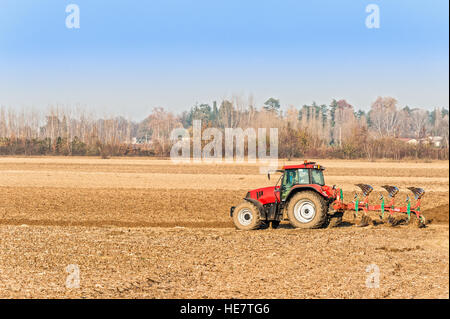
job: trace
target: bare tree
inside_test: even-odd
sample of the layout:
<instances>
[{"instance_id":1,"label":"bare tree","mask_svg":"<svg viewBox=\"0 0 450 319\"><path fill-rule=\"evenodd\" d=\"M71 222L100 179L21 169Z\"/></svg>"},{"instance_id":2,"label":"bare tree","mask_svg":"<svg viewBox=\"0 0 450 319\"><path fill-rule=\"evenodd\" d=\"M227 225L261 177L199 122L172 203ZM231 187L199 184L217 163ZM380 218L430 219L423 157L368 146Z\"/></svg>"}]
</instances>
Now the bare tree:
<instances>
[{"instance_id":1,"label":"bare tree","mask_svg":"<svg viewBox=\"0 0 450 319\"><path fill-rule=\"evenodd\" d=\"M417 139L424 138L426 135L426 129L428 122L428 115L426 111L422 109L415 109L410 112L411 119L410 123L411 123L412 130L415 138L419 138Z\"/></svg>"},{"instance_id":2,"label":"bare tree","mask_svg":"<svg viewBox=\"0 0 450 319\"><path fill-rule=\"evenodd\" d=\"M391 97L378 97L376 101L372 105L370 113L370 119L374 128L380 137L394 137L398 135L399 125L400 116L396 106L397 104L397 100Z\"/></svg>"}]
</instances>

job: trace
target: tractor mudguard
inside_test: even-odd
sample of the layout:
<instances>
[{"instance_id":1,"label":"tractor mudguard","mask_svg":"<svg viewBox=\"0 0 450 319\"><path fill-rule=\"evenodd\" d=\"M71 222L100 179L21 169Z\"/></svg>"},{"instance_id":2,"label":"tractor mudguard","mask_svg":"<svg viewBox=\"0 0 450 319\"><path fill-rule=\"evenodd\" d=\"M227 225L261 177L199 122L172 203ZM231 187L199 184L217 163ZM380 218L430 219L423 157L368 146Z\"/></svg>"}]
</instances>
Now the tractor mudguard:
<instances>
[{"instance_id":1,"label":"tractor mudguard","mask_svg":"<svg viewBox=\"0 0 450 319\"><path fill-rule=\"evenodd\" d=\"M263 205L257 200L256 200L252 198L244 198L244 200L245 200L252 203L253 204L259 209L260 215L264 210Z\"/></svg>"},{"instance_id":2,"label":"tractor mudguard","mask_svg":"<svg viewBox=\"0 0 450 319\"><path fill-rule=\"evenodd\" d=\"M293 195L299 191L307 190L311 190L316 192L320 195L326 200L328 201L331 199L328 197L321 191L320 186L318 186L310 184L311 185L297 185L291 188L289 192L285 198L286 203Z\"/></svg>"}]
</instances>

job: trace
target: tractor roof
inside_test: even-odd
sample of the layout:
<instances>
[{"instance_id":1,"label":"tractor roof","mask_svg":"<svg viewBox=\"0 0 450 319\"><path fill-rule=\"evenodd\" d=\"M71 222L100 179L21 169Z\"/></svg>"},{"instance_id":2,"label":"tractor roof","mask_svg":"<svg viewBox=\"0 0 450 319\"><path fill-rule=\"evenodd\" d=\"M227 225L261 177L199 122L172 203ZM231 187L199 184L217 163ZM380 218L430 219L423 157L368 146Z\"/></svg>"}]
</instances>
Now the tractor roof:
<instances>
[{"instance_id":1,"label":"tractor roof","mask_svg":"<svg viewBox=\"0 0 450 319\"><path fill-rule=\"evenodd\" d=\"M294 165L286 165L282 167L284 170L293 169L299 169L303 168L316 169L324 170L326 168L322 166L315 163L316 162L310 162L306 161L302 164Z\"/></svg>"}]
</instances>

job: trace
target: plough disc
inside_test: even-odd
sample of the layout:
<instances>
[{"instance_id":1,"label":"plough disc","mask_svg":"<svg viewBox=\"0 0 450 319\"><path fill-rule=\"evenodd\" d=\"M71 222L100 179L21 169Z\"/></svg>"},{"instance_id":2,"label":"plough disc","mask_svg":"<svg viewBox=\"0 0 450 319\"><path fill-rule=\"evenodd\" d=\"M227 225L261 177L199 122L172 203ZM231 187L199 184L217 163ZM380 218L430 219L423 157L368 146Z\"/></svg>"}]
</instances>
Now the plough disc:
<instances>
[{"instance_id":1,"label":"plough disc","mask_svg":"<svg viewBox=\"0 0 450 319\"><path fill-rule=\"evenodd\" d=\"M359 187L361 189L364 200L361 204L358 198L357 194L355 194L355 207L354 220L356 223L356 220L360 218L359 222L357 222L357 226L360 227L365 227L371 224L373 222L372 221L371 217L367 214L368 212L368 197L373 190L373 186L366 184L356 184L355 186ZM362 205L362 212L360 215L359 212Z\"/></svg>"},{"instance_id":2,"label":"plough disc","mask_svg":"<svg viewBox=\"0 0 450 319\"><path fill-rule=\"evenodd\" d=\"M371 185L365 184L356 184L356 186L357 186L362 190L363 194L363 196L367 196L373 191L373 187Z\"/></svg>"},{"instance_id":3,"label":"plough disc","mask_svg":"<svg viewBox=\"0 0 450 319\"><path fill-rule=\"evenodd\" d=\"M421 199L422 197L425 193L425 191L421 188L412 187L408 187L409 191L410 189L411 191L414 195L416 200Z\"/></svg>"},{"instance_id":4,"label":"plough disc","mask_svg":"<svg viewBox=\"0 0 450 319\"><path fill-rule=\"evenodd\" d=\"M369 226L372 221L371 217L365 214L361 217L361 218L358 224L356 225L359 227L364 227Z\"/></svg>"},{"instance_id":5,"label":"plough disc","mask_svg":"<svg viewBox=\"0 0 450 319\"><path fill-rule=\"evenodd\" d=\"M381 187L383 188L388 192L389 196L389 197L393 198L398 194L399 190L396 186L385 185Z\"/></svg>"}]
</instances>

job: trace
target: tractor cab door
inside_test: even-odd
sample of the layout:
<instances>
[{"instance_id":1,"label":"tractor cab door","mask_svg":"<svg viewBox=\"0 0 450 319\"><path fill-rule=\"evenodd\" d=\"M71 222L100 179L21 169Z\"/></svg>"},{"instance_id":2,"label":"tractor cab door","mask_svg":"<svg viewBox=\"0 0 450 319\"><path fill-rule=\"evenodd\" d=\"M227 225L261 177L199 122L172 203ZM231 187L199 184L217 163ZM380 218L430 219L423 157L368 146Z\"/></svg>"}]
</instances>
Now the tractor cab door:
<instances>
[{"instance_id":1,"label":"tractor cab door","mask_svg":"<svg viewBox=\"0 0 450 319\"><path fill-rule=\"evenodd\" d=\"M294 169L290 170L286 170L282 181L281 190L281 199L284 201L289 193L292 187L296 185L302 184L305 185L310 184L310 182L309 169Z\"/></svg>"}]
</instances>

